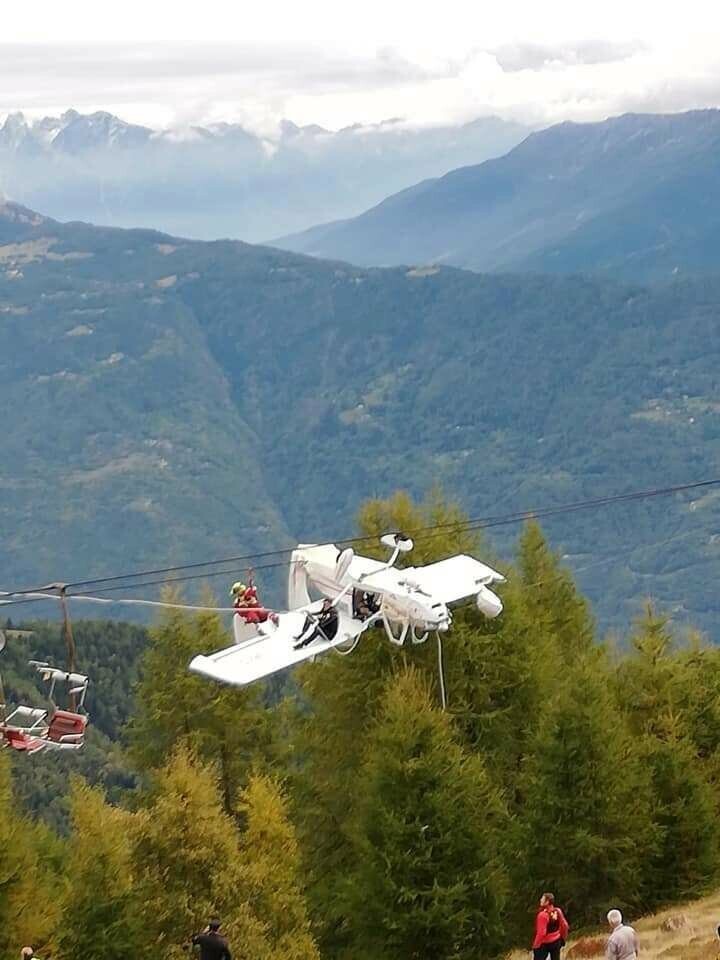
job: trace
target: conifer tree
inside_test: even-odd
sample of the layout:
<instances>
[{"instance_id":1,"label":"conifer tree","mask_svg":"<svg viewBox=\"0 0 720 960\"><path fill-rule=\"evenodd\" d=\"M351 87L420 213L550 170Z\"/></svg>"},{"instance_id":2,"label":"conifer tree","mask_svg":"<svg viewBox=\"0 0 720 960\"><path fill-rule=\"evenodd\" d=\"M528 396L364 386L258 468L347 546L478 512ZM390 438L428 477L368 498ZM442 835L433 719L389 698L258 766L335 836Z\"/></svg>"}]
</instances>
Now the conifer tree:
<instances>
[{"instance_id":1,"label":"conifer tree","mask_svg":"<svg viewBox=\"0 0 720 960\"><path fill-rule=\"evenodd\" d=\"M707 780L714 788L716 804L720 811L720 648L701 643L698 637L693 637L690 645L678 654L677 709L682 717L684 731L693 747Z\"/></svg>"},{"instance_id":2,"label":"conifer tree","mask_svg":"<svg viewBox=\"0 0 720 960\"><path fill-rule=\"evenodd\" d=\"M699 755L703 749L713 758L719 743L712 744L720 729L717 725L720 711L711 694L719 689L717 678L701 678L694 666L698 658L673 654L673 640L667 616L659 615L649 603L638 621L632 639L632 653L621 661L618 671L618 687L640 747L642 761L651 778L653 794L653 820L658 836L657 848L646 864L646 878L653 902L658 903L696 893L718 874L718 845L716 823L718 800L711 781L713 770ZM697 714L697 702L703 703L703 713Z\"/></svg>"},{"instance_id":3,"label":"conifer tree","mask_svg":"<svg viewBox=\"0 0 720 960\"><path fill-rule=\"evenodd\" d=\"M193 617L173 609L164 613L160 622L151 632L151 643L143 659L141 680L138 686L137 708L130 726L131 755L138 767L146 771L162 765L179 743L189 746L205 759L217 763L225 811L233 811L238 791L246 781L254 761L265 754L270 735L270 718L262 706L262 688L257 685L242 689L213 684L190 673L186 667L196 653L213 651L227 645L230 641L217 615L205 613Z\"/></svg>"},{"instance_id":4,"label":"conifer tree","mask_svg":"<svg viewBox=\"0 0 720 960\"><path fill-rule=\"evenodd\" d=\"M590 649L594 635L594 626L587 602L578 592L570 572L562 566L558 557L549 547L537 522L532 521L525 526L520 541L518 555L519 572L524 589L524 597L528 616L531 620L536 635L551 635L563 657L570 657Z\"/></svg>"},{"instance_id":5,"label":"conifer tree","mask_svg":"<svg viewBox=\"0 0 720 960\"><path fill-rule=\"evenodd\" d=\"M699 895L719 873L717 821L717 804L713 789L706 779L696 754L686 738L669 729L664 736L648 735L642 740L641 757L651 776L653 796L653 820L658 832L657 846L644 864L645 878L649 902L657 904Z\"/></svg>"},{"instance_id":6,"label":"conifer tree","mask_svg":"<svg viewBox=\"0 0 720 960\"><path fill-rule=\"evenodd\" d=\"M637 620L631 640L631 653L623 657L618 673L618 684L621 698L626 707L633 732L638 735L659 734L666 728L667 718L675 712L675 700L678 689L679 671L671 656L673 641L669 628L669 618L658 614L649 602L642 616Z\"/></svg>"},{"instance_id":7,"label":"conifer tree","mask_svg":"<svg viewBox=\"0 0 720 960\"><path fill-rule=\"evenodd\" d=\"M234 820L224 812L218 778L214 768L199 762L187 748L181 746L167 764L155 774L152 801L148 808L136 814L133 821L133 859L139 915L148 958L161 955L168 960L181 960L185 955L182 947L216 915L222 920L224 931L231 941L234 955L242 960L265 960L269 950L263 925L255 916L248 902L249 891L243 874L237 829Z\"/></svg>"},{"instance_id":8,"label":"conifer tree","mask_svg":"<svg viewBox=\"0 0 720 960\"><path fill-rule=\"evenodd\" d=\"M318 960L319 954L310 929L307 906L301 884L301 868L297 838L288 814L286 797L278 783L268 776L257 774L251 777L247 787L241 794L240 810L244 824L240 845L244 889L255 914L266 926L272 960Z\"/></svg>"},{"instance_id":9,"label":"conifer tree","mask_svg":"<svg viewBox=\"0 0 720 960\"><path fill-rule=\"evenodd\" d=\"M456 613L451 634L444 645L450 710L467 747L481 752L494 778L505 787L507 801L512 805L519 801L522 791L520 767L536 725L540 709L551 687L552 674L548 664L554 661L555 646L536 630L526 608L522 584L509 572L508 583L501 588L504 610L497 620L489 621L471 608Z\"/></svg>"},{"instance_id":10,"label":"conifer tree","mask_svg":"<svg viewBox=\"0 0 720 960\"><path fill-rule=\"evenodd\" d=\"M613 696L611 675L601 649L596 650L571 665L563 664L563 679L554 693L548 693L523 773L525 781L520 853L516 883L529 903L535 902L539 890L554 889L575 923L595 920L609 902L630 905L642 899L644 868L657 840L651 817L648 774L639 761L637 747L627 733L625 719Z\"/></svg>"},{"instance_id":11,"label":"conifer tree","mask_svg":"<svg viewBox=\"0 0 720 960\"><path fill-rule=\"evenodd\" d=\"M388 549L379 543L380 537L389 532L402 532L413 538L414 546L407 562L417 565L431 562L456 553L475 553L479 547L478 533L467 528L467 514L456 504L445 499L438 490L433 490L424 501L417 503L404 491L399 491L386 499L372 499L365 502L359 511L358 526L361 534L372 539L363 544L362 553L385 560Z\"/></svg>"},{"instance_id":12,"label":"conifer tree","mask_svg":"<svg viewBox=\"0 0 720 960\"><path fill-rule=\"evenodd\" d=\"M351 657L333 656L295 672L303 691L303 703L289 727L288 744L294 754L303 756L302 769L296 770L289 764L299 817L298 828L310 876L309 894L323 952L340 950L345 942L344 907L337 898L340 882L351 865L352 853L346 831L365 737L388 678L413 662L437 691L437 664L434 643L398 648L388 642L380 628L367 631ZM431 524L448 524L430 537L416 536L416 546L411 556L413 563L430 562L458 552L476 553L478 546L475 535L462 529L463 514L453 505L443 503L436 494L422 504L415 504L407 494L400 492L387 500L370 500L361 510L359 521L360 532L374 539L363 546L363 553L385 558L388 550L374 540L389 531L403 531L409 535ZM455 672L449 681L455 696ZM461 660L452 658L450 670Z\"/></svg>"},{"instance_id":13,"label":"conifer tree","mask_svg":"<svg viewBox=\"0 0 720 960\"><path fill-rule=\"evenodd\" d=\"M428 686L413 668L388 681L365 751L365 757L355 789L358 796L352 827L354 858L344 886L353 955L375 960L413 960L423 957L462 959L493 955L503 943L505 880L498 853L500 832L506 824L503 808L478 756L467 755L454 738L449 718L434 705Z\"/></svg>"},{"instance_id":14,"label":"conifer tree","mask_svg":"<svg viewBox=\"0 0 720 960\"><path fill-rule=\"evenodd\" d=\"M0 956L10 956L18 950L18 944L40 947L46 943L55 923L57 911L52 892L56 878L52 860L56 841L47 827L34 824L19 811L13 792L10 761L5 754L0 753Z\"/></svg>"},{"instance_id":15,"label":"conifer tree","mask_svg":"<svg viewBox=\"0 0 720 960\"><path fill-rule=\"evenodd\" d=\"M78 957L98 956L106 960L126 960L137 955L140 948L140 933L134 908L130 837L133 815L108 804L101 790L92 788L79 778L72 784L71 801L71 837L68 844L65 888L61 898L61 908L56 943L60 960L74 960Z\"/></svg>"}]
</instances>

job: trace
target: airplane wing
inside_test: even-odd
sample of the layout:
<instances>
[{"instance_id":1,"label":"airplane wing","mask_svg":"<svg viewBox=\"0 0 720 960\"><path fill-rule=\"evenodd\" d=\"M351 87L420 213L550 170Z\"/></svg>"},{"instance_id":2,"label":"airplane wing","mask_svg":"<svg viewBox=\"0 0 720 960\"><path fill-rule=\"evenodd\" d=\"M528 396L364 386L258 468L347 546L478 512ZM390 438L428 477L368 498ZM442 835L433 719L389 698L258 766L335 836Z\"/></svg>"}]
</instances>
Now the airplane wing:
<instances>
[{"instance_id":1,"label":"airplane wing","mask_svg":"<svg viewBox=\"0 0 720 960\"><path fill-rule=\"evenodd\" d=\"M332 641L319 639L298 650L293 649L296 639L302 632L307 612L303 609L282 614L276 627L263 625L264 633L256 629L251 637L208 656L197 655L188 666L191 671L218 681L234 685L245 685L324 653L355 639L367 627L369 623L356 620L344 609L338 607L339 620L337 634Z\"/></svg>"},{"instance_id":2,"label":"airplane wing","mask_svg":"<svg viewBox=\"0 0 720 960\"><path fill-rule=\"evenodd\" d=\"M505 578L498 572L468 555L458 555L435 563L399 572L406 574L406 579L434 598L448 604L476 595L483 584L488 585L494 582L504 582Z\"/></svg>"}]
</instances>

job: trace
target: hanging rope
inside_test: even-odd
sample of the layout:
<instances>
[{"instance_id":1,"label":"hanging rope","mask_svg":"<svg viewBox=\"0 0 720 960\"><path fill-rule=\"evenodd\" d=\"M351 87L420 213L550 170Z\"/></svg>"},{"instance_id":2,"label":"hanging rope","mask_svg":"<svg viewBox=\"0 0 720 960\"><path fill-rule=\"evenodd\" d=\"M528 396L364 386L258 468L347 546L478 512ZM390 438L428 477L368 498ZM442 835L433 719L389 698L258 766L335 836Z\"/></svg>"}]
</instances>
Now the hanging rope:
<instances>
[{"instance_id":1,"label":"hanging rope","mask_svg":"<svg viewBox=\"0 0 720 960\"><path fill-rule=\"evenodd\" d=\"M4 690L2 675L0 672L0 726L4 726L7 716L7 707Z\"/></svg>"},{"instance_id":2,"label":"hanging rope","mask_svg":"<svg viewBox=\"0 0 720 960\"><path fill-rule=\"evenodd\" d=\"M438 671L442 710L445 711L447 707L447 701L444 668L442 641L440 631L436 631L438 659Z\"/></svg>"}]
</instances>

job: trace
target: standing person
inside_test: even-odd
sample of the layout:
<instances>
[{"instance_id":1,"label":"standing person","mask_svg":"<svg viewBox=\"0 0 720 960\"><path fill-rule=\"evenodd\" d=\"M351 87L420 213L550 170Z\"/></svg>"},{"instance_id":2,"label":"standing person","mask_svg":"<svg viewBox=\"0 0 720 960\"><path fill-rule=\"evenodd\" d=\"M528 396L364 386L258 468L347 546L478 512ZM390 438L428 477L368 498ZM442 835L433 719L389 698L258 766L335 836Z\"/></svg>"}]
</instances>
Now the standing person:
<instances>
[{"instance_id":1,"label":"standing person","mask_svg":"<svg viewBox=\"0 0 720 960\"><path fill-rule=\"evenodd\" d=\"M232 957L227 940L220 932L221 922L215 918L208 925L202 933L195 935L192 939L192 945L200 947L200 960L232 960Z\"/></svg>"},{"instance_id":2,"label":"standing person","mask_svg":"<svg viewBox=\"0 0 720 960\"><path fill-rule=\"evenodd\" d=\"M639 948L637 934L631 926L624 924L621 912L616 909L611 909L607 915L607 919L612 931L608 940L606 954L607 960L636 960L639 955Z\"/></svg>"},{"instance_id":3,"label":"standing person","mask_svg":"<svg viewBox=\"0 0 720 960\"><path fill-rule=\"evenodd\" d=\"M540 900L535 926L535 937L533 943L533 956L535 960L559 960L561 949L564 945L569 931L569 926L561 909L555 906L553 893L544 893Z\"/></svg>"}]
</instances>

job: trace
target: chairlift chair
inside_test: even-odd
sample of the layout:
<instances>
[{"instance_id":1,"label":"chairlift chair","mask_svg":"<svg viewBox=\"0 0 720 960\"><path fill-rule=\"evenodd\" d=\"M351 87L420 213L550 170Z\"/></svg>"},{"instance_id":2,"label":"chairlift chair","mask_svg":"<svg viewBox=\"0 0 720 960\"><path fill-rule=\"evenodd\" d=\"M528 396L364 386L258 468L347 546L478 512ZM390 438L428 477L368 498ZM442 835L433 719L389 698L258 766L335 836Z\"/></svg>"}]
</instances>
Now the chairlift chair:
<instances>
[{"instance_id":1,"label":"chairlift chair","mask_svg":"<svg viewBox=\"0 0 720 960\"><path fill-rule=\"evenodd\" d=\"M31 754L43 749L58 750L79 750L83 745L89 718L83 707L89 681L84 675L62 671L43 661L30 661L45 682L49 683L48 698L53 710L22 705L17 706L11 713L0 720L0 745ZM70 697L78 697L77 706L71 710L59 708L54 699L57 682L68 683Z\"/></svg>"}]
</instances>

